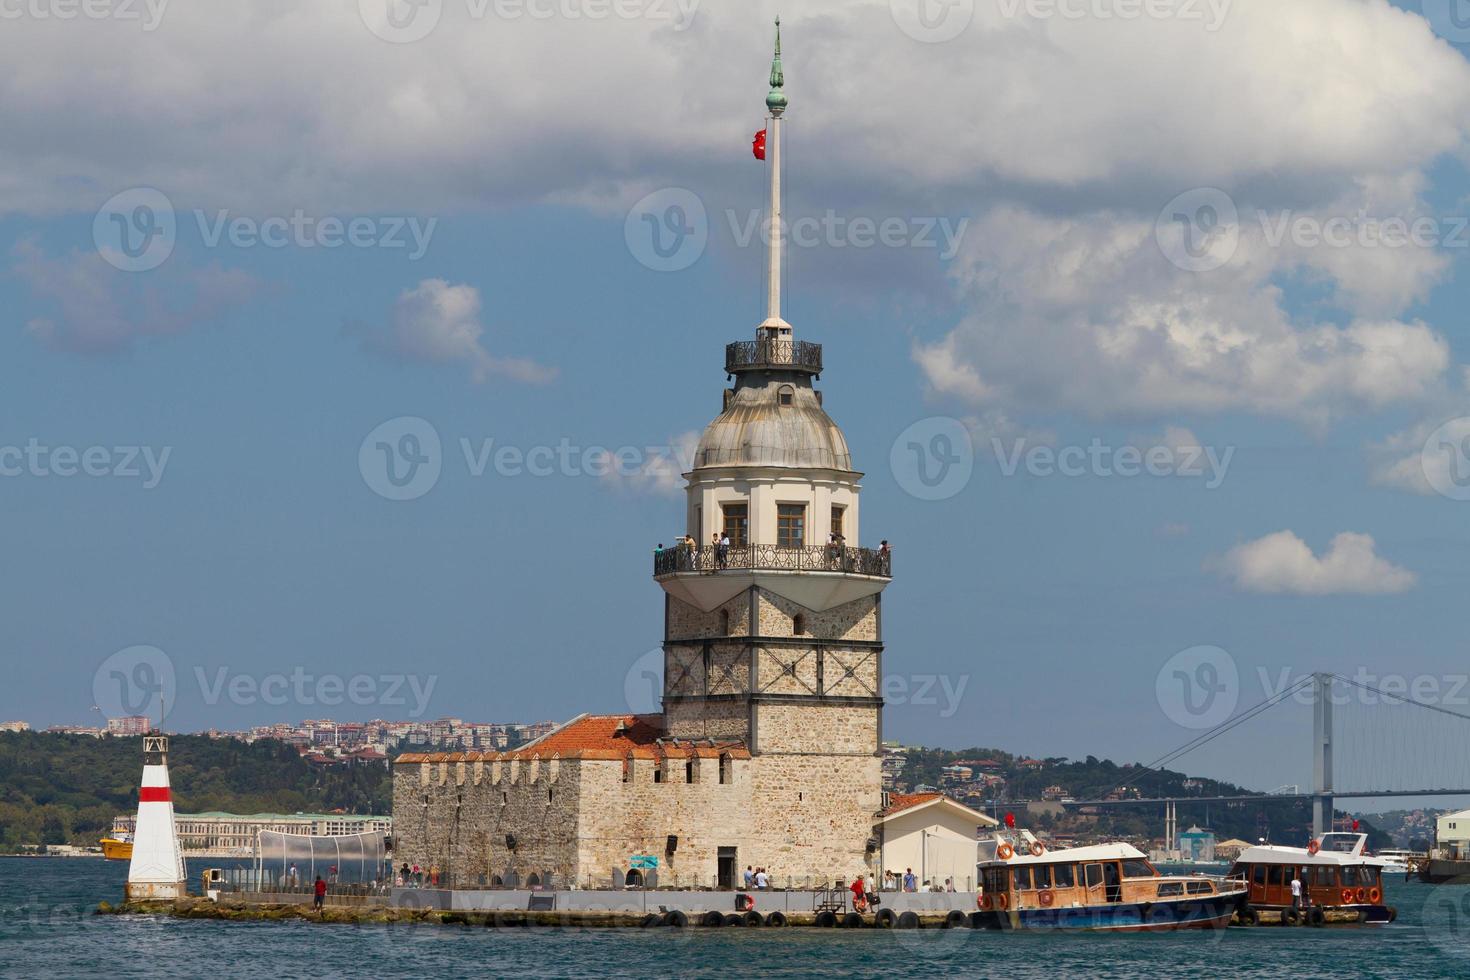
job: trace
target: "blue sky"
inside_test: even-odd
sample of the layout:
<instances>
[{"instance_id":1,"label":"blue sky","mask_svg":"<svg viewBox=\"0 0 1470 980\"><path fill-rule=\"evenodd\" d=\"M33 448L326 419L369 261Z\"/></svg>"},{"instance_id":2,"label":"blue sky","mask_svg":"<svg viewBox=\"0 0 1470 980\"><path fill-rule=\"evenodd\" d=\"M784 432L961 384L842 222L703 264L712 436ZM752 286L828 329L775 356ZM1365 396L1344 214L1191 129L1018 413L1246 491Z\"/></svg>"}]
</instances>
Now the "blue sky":
<instances>
[{"instance_id":1,"label":"blue sky","mask_svg":"<svg viewBox=\"0 0 1470 980\"><path fill-rule=\"evenodd\" d=\"M747 149L761 116L773 5L701 6L683 31L654 15L597 25L562 17L442 29L410 44L375 38L348 3L306 13L267 4L247 15L167 9L154 31L123 23L23 20L0 43L31 88L0 99L15 165L0 192L2 447L105 447L110 468L133 446L168 455L160 477L40 475L29 463L0 481L9 552L0 599L10 680L0 691L0 715L34 724L87 723L114 653L142 644L163 650L177 686L171 728L235 727L307 717L441 716L526 721L628 707L629 673L659 641L663 595L649 577L651 548L682 530L683 502L661 460L633 476L473 474L460 446L683 447L719 410L723 343L749 337L762 316L761 242L740 243L738 227L761 204L764 170ZM1219 647L1238 672L1230 703L1253 705L1284 670L1432 679L1437 703L1470 713L1462 615L1470 549L1465 502L1435 491L1418 454L1431 429L1470 413L1465 391L1466 153L1470 63L1420 16L1420 5L1313 0L1292 7L1236 0L1218 31L1188 23L1005 14L981 1L957 38L926 42L901 4L806 5L787 14L788 187L795 216L900 221L897 243L861 248L850 225L789 251L785 312L800 337L826 345L825 404L845 431L864 479L863 543L894 542L897 573L884 601L891 739L1147 762L1197 734L1158 678L1180 651ZM1261 789L1309 781L1309 707L1289 702L1181 764ZM1194 445L1231 455L1222 477L1006 474L1002 450L1164 446L1180 464ZM376 426L405 416L427 420L441 440L439 480L416 500L385 500L365 477L358 451ZM375 242L406 220L434 223L425 248L209 243L219 210L234 218L364 219ZM176 218L173 249L156 269L126 272L104 258L109 198L139 186L161 190ZM1360 210L1379 219L1434 218L1435 241L1399 249L1269 241L1277 214L1322 223ZM945 500L919 499L912 470L890 463L895 440L913 424L923 438L958 423L973 444L973 475ZM708 245L686 269L655 272L636 238L642 212L666 218L670 187L687 189L705 210ZM221 671L257 685L275 675L372 679L368 704L207 696ZM1202 272L1181 268L1166 202L1199 219L1200 189L1221 189L1240 214L1236 239L1210 239ZM205 54L227 28L257 42L239 64L213 67ZM955 256L914 240L922 227L964 225ZM84 79L62 80L55 52L87 50ZM382 692L410 674L428 697L396 704Z\"/></svg>"}]
</instances>

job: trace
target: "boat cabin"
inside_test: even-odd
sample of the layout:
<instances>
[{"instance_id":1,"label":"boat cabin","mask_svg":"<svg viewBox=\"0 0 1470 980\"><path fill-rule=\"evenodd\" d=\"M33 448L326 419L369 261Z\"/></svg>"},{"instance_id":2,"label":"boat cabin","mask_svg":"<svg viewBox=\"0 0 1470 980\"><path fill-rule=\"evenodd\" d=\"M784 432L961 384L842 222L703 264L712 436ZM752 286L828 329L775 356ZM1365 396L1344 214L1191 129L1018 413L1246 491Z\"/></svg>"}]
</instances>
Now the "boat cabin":
<instances>
[{"instance_id":1,"label":"boat cabin","mask_svg":"<svg viewBox=\"0 0 1470 980\"><path fill-rule=\"evenodd\" d=\"M1205 877L1163 877L1143 853L1125 842L1048 851L1038 841L1023 839L1000 846L991 841L989 860L985 860L986 842L982 842L982 861L978 868L982 891L978 904L982 910L1037 909L1149 903L1217 894L1217 881Z\"/></svg>"},{"instance_id":2,"label":"boat cabin","mask_svg":"<svg viewBox=\"0 0 1470 980\"><path fill-rule=\"evenodd\" d=\"M1325 908L1361 905L1378 906L1383 900L1382 870L1388 862L1367 853L1365 834L1329 833L1305 848L1263 844L1245 849L1230 870L1229 875L1244 877L1248 890L1248 901L1254 907L1284 909L1292 906L1291 881L1295 878L1301 881L1306 904Z\"/></svg>"}]
</instances>

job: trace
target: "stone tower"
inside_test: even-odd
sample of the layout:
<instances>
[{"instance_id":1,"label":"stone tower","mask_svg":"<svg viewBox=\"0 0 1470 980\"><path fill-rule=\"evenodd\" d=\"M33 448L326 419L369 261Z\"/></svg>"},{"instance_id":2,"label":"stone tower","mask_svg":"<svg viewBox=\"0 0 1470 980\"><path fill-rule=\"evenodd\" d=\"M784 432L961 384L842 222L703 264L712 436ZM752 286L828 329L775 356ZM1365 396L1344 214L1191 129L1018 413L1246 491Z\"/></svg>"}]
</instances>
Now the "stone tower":
<instances>
[{"instance_id":1,"label":"stone tower","mask_svg":"<svg viewBox=\"0 0 1470 980\"><path fill-rule=\"evenodd\" d=\"M813 387L822 370L822 346L794 339L791 325L781 317L781 124L786 105L778 23L766 122L771 216L767 314L752 339L726 345L725 371L735 384L723 393L723 411L705 428L687 478L687 527L696 547L679 546L656 555L655 577L665 591L663 722L667 736L677 739L739 740L751 753L756 826L769 822L790 825L793 839L838 833L850 853L862 854L881 795L880 765L882 648L880 598L892 572L887 550L860 548L860 483L845 438L824 409L822 393ZM821 794L844 796L856 819L847 823ZM715 544L718 536L729 536L728 550Z\"/></svg>"}]
</instances>

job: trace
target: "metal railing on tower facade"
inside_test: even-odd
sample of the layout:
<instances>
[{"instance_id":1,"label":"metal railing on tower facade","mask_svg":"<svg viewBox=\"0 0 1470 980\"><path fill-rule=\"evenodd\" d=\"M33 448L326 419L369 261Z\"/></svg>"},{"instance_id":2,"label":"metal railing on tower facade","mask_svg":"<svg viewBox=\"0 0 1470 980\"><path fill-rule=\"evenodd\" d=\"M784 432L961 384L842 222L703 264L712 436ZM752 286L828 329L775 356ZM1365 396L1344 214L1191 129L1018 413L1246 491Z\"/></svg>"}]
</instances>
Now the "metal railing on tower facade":
<instances>
[{"instance_id":1,"label":"metal railing on tower facade","mask_svg":"<svg viewBox=\"0 0 1470 980\"><path fill-rule=\"evenodd\" d=\"M740 370L759 368L796 369L819 373L822 369L822 346L816 343L788 340L755 340L734 342L726 345L726 373L733 373Z\"/></svg>"},{"instance_id":2,"label":"metal railing on tower facade","mask_svg":"<svg viewBox=\"0 0 1470 980\"><path fill-rule=\"evenodd\" d=\"M724 553L712 546L695 549L684 546L668 547L654 554L654 577L681 572L716 572L728 570L812 571L834 572L892 578L891 553L876 549L829 546L803 547L796 548L772 545L754 544L726 549Z\"/></svg>"}]
</instances>

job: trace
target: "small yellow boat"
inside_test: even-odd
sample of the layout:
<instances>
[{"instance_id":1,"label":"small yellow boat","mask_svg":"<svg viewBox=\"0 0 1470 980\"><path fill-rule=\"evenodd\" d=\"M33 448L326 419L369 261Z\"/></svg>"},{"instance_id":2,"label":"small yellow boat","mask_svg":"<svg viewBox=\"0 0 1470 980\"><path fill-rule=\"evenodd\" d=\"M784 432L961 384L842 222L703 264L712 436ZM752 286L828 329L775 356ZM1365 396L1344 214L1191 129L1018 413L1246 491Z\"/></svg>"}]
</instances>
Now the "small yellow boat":
<instances>
[{"instance_id":1,"label":"small yellow boat","mask_svg":"<svg viewBox=\"0 0 1470 980\"><path fill-rule=\"evenodd\" d=\"M132 856L133 843L130 837L114 837L108 836L100 840L104 858L111 860L130 860Z\"/></svg>"}]
</instances>

